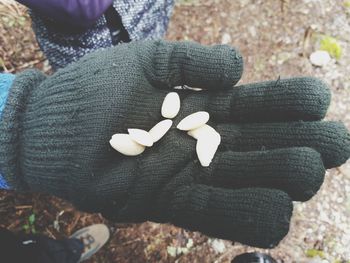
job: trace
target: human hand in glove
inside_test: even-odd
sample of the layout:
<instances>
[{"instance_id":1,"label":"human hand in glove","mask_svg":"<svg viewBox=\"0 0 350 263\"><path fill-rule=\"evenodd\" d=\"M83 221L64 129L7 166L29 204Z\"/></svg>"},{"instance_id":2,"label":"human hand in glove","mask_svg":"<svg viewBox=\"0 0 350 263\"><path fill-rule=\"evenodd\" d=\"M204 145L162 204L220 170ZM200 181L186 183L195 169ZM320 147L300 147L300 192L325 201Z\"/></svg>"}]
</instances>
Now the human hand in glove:
<instances>
[{"instance_id":1,"label":"human hand in glove","mask_svg":"<svg viewBox=\"0 0 350 263\"><path fill-rule=\"evenodd\" d=\"M125 44L91 54L51 76L46 76L34 69L19 74L12 85L0 126L0 168L11 186L16 189L51 193L71 201L81 209L92 212L100 212L105 216L119 222L140 222L148 220L165 223L169 222L188 229L202 232L211 236L232 240L259 247L273 247L287 234L292 213L292 200L306 201L315 194L323 182L325 169L339 166L349 158L350 152L349 134L342 123L322 121L330 102L330 91L324 83L314 78L295 78L251 84L233 87L241 77L243 64L240 54L233 48L223 45L208 47L194 43L180 42L151 41ZM108 143L114 133L126 133L128 128L138 128L148 130L162 119L160 111L164 96L176 86L185 85L205 89L199 92L178 89L181 99L181 109L174 121L173 127L186 116L197 111L207 111L210 115L210 124L221 134L221 144L209 167L201 167L196 155L196 141L184 132L173 128L159 141L136 157L125 156L114 150Z\"/></svg>"}]
</instances>

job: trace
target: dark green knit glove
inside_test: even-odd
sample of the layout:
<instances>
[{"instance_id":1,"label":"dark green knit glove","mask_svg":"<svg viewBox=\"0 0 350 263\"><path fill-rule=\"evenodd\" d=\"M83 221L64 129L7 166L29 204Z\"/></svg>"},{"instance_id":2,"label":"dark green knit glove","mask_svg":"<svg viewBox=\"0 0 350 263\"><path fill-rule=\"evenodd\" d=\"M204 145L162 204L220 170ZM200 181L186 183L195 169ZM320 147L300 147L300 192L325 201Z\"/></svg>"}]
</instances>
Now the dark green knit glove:
<instances>
[{"instance_id":1,"label":"dark green knit glove","mask_svg":"<svg viewBox=\"0 0 350 263\"><path fill-rule=\"evenodd\" d=\"M330 101L330 93L324 82L311 78L296 78L233 87L242 74L242 58L234 48L221 45L209 47L187 42L171 43L160 41L125 44L89 55L51 76L47 77L37 71L26 71L18 75L12 87L0 126L0 168L10 184L17 189L46 192L68 199L84 210L98 212L117 221L139 222L147 220L167 222L216 237L239 241L250 245L262 247L273 247L287 234L292 210L292 200L306 201L316 193L323 181L325 169L341 165L350 156L349 135L342 123L319 121L324 117ZM179 91L182 103L180 112L174 120L174 127L183 117L200 110L208 111L211 117L210 124L223 136L220 148L210 166L204 169L198 161L195 150L195 140L183 132L173 128L158 142L139 156L129 157L122 155L111 148L108 142L114 133L126 133L128 128L139 128L148 130L162 119L160 111L164 96L175 86L184 84L205 89L201 92Z\"/></svg>"}]
</instances>

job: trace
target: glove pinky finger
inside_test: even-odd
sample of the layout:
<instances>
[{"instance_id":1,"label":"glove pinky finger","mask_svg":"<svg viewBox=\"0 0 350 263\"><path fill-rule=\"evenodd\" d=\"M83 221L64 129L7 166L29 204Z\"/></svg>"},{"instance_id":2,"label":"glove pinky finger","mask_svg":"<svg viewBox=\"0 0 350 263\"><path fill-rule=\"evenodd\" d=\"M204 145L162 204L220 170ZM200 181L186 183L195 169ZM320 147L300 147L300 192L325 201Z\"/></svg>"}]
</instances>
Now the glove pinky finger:
<instances>
[{"instance_id":1,"label":"glove pinky finger","mask_svg":"<svg viewBox=\"0 0 350 263\"><path fill-rule=\"evenodd\" d=\"M210 236L240 242L248 245L265 248L270 248L276 246L284 237L288 233L290 220L293 208L292 201L288 195L280 190L260 188L250 188L235 190L217 188L199 184L195 184L189 187L184 187L175 192L175 196L171 205L172 209L172 222L176 225L194 231L199 231Z\"/></svg>"}]
</instances>

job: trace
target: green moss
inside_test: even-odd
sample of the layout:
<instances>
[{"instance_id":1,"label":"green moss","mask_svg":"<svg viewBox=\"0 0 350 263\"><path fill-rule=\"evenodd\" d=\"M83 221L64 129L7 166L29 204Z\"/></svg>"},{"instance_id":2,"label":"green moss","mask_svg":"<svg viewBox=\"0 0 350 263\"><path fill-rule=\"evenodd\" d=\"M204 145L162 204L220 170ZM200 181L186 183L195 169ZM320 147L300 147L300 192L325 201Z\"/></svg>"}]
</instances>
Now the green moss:
<instances>
[{"instance_id":1,"label":"green moss","mask_svg":"<svg viewBox=\"0 0 350 263\"><path fill-rule=\"evenodd\" d=\"M338 60L339 60L342 54L342 49L340 45L336 39L332 37L328 36L325 36L321 41L320 45L320 49L328 52L330 55Z\"/></svg>"},{"instance_id":2,"label":"green moss","mask_svg":"<svg viewBox=\"0 0 350 263\"><path fill-rule=\"evenodd\" d=\"M312 258L317 256L321 258L325 258L325 255L323 251L322 250L312 249L308 249L306 252L306 256Z\"/></svg>"}]
</instances>

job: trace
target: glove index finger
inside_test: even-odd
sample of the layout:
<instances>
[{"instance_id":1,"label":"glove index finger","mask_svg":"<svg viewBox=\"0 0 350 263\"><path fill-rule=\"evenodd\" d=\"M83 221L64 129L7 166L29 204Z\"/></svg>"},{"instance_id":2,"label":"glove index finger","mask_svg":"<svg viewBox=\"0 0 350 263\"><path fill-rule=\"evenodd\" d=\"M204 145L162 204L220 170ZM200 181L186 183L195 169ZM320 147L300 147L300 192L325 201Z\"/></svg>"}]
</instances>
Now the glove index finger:
<instances>
[{"instance_id":1,"label":"glove index finger","mask_svg":"<svg viewBox=\"0 0 350 263\"><path fill-rule=\"evenodd\" d=\"M204 89L214 89L231 88L238 82L241 77L243 70L243 61L239 51L232 47L225 45L204 46L194 42L168 42L160 40L153 42L153 51L151 54L152 58L143 64L145 70L153 83L159 88L173 88L177 86L187 85L193 87ZM151 67L148 63L152 63Z\"/></svg>"}]
</instances>

